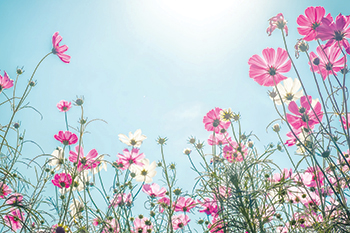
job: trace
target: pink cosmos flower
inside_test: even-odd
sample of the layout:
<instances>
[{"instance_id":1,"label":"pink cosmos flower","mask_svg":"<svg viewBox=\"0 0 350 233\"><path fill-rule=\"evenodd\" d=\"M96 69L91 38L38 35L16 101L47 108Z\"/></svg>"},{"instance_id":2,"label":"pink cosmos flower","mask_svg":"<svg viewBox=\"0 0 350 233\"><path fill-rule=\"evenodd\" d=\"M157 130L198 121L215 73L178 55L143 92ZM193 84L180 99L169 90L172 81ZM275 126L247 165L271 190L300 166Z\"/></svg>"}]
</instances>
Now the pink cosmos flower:
<instances>
[{"instance_id":1,"label":"pink cosmos flower","mask_svg":"<svg viewBox=\"0 0 350 233\"><path fill-rule=\"evenodd\" d=\"M80 171L84 170L93 169L97 167L100 163L100 161L95 159L98 155L96 149L94 149L90 150L86 156L84 156L84 152L83 147L79 147L79 145L78 144L75 148L76 152L72 151L69 152L70 156L69 155L69 160L73 163L74 163L78 162L77 166L77 170ZM79 153L79 157L78 155Z\"/></svg>"},{"instance_id":2,"label":"pink cosmos flower","mask_svg":"<svg viewBox=\"0 0 350 233\"><path fill-rule=\"evenodd\" d=\"M348 113L347 116L348 120L346 122L346 117L342 116L341 119L341 121L343 125L345 130L350 127L350 113Z\"/></svg>"},{"instance_id":3,"label":"pink cosmos flower","mask_svg":"<svg viewBox=\"0 0 350 233\"><path fill-rule=\"evenodd\" d=\"M209 145L223 145L227 144L231 141L232 141L227 132L223 133L225 134L219 133L215 135L215 136L211 134L209 137L208 142Z\"/></svg>"},{"instance_id":4,"label":"pink cosmos flower","mask_svg":"<svg viewBox=\"0 0 350 233\"><path fill-rule=\"evenodd\" d=\"M2 182L0 182L0 198L2 199L6 198L4 197L6 196L12 192L12 191L7 185Z\"/></svg>"},{"instance_id":5,"label":"pink cosmos flower","mask_svg":"<svg viewBox=\"0 0 350 233\"><path fill-rule=\"evenodd\" d=\"M268 36L271 36L272 32L277 28L283 30L285 30L286 34L287 37L288 35L288 30L287 23L284 19L284 17L282 13L280 13L275 16L269 19L269 27L267 28L267 32Z\"/></svg>"},{"instance_id":6,"label":"pink cosmos flower","mask_svg":"<svg viewBox=\"0 0 350 233\"><path fill-rule=\"evenodd\" d=\"M336 45L325 48L323 45L324 51L324 53L319 45L316 50L318 55L318 56L313 52L310 53L310 59L312 62L312 64L309 63L311 72L312 71L311 64L314 71L322 75L323 80L325 80L328 75L331 74L339 72L344 66L344 57L341 57L338 61L337 59L341 54L341 50ZM314 62L317 57L319 60L319 65L315 65Z\"/></svg>"},{"instance_id":7,"label":"pink cosmos flower","mask_svg":"<svg viewBox=\"0 0 350 233\"><path fill-rule=\"evenodd\" d=\"M71 107L71 102L65 101L66 100L62 100L58 103L57 104L57 108L58 108L60 112L67 112Z\"/></svg>"},{"instance_id":8,"label":"pink cosmos flower","mask_svg":"<svg viewBox=\"0 0 350 233\"><path fill-rule=\"evenodd\" d=\"M121 194L121 193L115 195L113 200L111 201L111 205L109 207L113 206L116 207L122 205L124 205L125 204L130 206L132 203L132 198L131 193L126 194L126 193Z\"/></svg>"},{"instance_id":9,"label":"pink cosmos flower","mask_svg":"<svg viewBox=\"0 0 350 233\"><path fill-rule=\"evenodd\" d=\"M300 135L301 134L302 128L300 128L296 130L294 128L292 133L292 130L285 135L291 139L289 139L284 143L288 146L292 146L296 144L298 140L297 139L294 135L295 134L299 139L298 135Z\"/></svg>"},{"instance_id":10,"label":"pink cosmos flower","mask_svg":"<svg viewBox=\"0 0 350 233\"><path fill-rule=\"evenodd\" d=\"M231 142L230 145L226 145L223 150L223 156L231 163L235 161L237 162L241 162L247 154L248 149L242 144L240 145L236 142Z\"/></svg>"},{"instance_id":11,"label":"pink cosmos flower","mask_svg":"<svg viewBox=\"0 0 350 233\"><path fill-rule=\"evenodd\" d=\"M221 120L220 115L222 109L217 107L216 108L209 111L203 118L203 122L205 125L205 129L208 131L213 131L217 134L219 133L221 129L225 129L225 130L230 126L230 122L225 122Z\"/></svg>"},{"instance_id":12,"label":"pink cosmos flower","mask_svg":"<svg viewBox=\"0 0 350 233\"><path fill-rule=\"evenodd\" d=\"M54 138L62 143L62 144L67 145L71 145L77 143L78 139L78 137L73 133L69 131L64 131L66 132L60 131L59 132L57 135L54 135Z\"/></svg>"},{"instance_id":13,"label":"pink cosmos flower","mask_svg":"<svg viewBox=\"0 0 350 233\"><path fill-rule=\"evenodd\" d=\"M215 200L208 198L204 198L204 201L197 201L200 206L203 208L198 211L202 213L203 212L207 214L207 215L211 215L215 216L217 214L218 210L217 202Z\"/></svg>"},{"instance_id":14,"label":"pink cosmos flower","mask_svg":"<svg viewBox=\"0 0 350 233\"><path fill-rule=\"evenodd\" d=\"M13 80L10 79L5 70L4 72L4 77L3 75L2 77L0 73L0 92L1 94L2 90L10 88L13 86Z\"/></svg>"},{"instance_id":15,"label":"pink cosmos flower","mask_svg":"<svg viewBox=\"0 0 350 233\"><path fill-rule=\"evenodd\" d=\"M190 220L188 216L183 214L179 214L181 215L173 215L172 218L172 225L174 230L181 229L185 226L187 225Z\"/></svg>"},{"instance_id":16,"label":"pink cosmos flower","mask_svg":"<svg viewBox=\"0 0 350 233\"><path fill-rule=\"evenodd\" d=\"M303 183L308 187L314 187L323 186L325 178L322 172L319 168L316 169L312 167L309 167L304 173L303 179Z\"/></svg>"},{"instance_id":17,"label":"pink cosmos flower","mask_svg":"<svg viewBox=\"0 0 350 233\"><path fill-rule=\"evenodd\" d=\"M159 204L159 210L162 214L164 211L164 209L168 207L169 205L170 207L170 199L166 197L162 197L164 198L159 199L157 203Z\"/></svg>"},{"instance_id":18,"label":"pink cosmos flower","mask_svg":"<svg viewBox=\"0 0 350 233\"><path fill-rule=\"evenodd\" d=\"M280 73L285 73L290 71L291 67L291 62L288 58L288 54L285 49L279 48L277 50L277 55L273 48L265 48L262 52L264 59L262 59L259 55L255 54L249 59L248 63L250 67L249 70L249 74L250 78L252 78L262 86L272 86L276 85L281 81L288 78Z\"/></svg>"},{"instance_id":19,"label":"pink cosmos flower","mask_svg":"<svg viewBox=\"0 0 350 233\"><path fill-rule=\"evenodd\" d=\"M106 219L108 220L105 220L105 226L102 232L103 233L118 233L120 232L120 228L118 222L118 220L114 219L110 220Z\"/></svg>"},{"instance_id":20,"label":"pink cosmos flower","mask_svg":"<svg viewBox=\"0 0 350 233\"><path fill-rule=\"evenodd\" d=\"M166 192L166 189L164 187L160 189L160 186L158 184L154 183L152 185L146 184L143 185L142 190L144 192L149 195L153 198L158 197L164 197Z\"/></svg>"},{"instance_id":21,"label":"pink cosmos flower","mask_svg":"<svg viewBox=\"0 0 350 233\"><path fill-rule=\"evenodd\" d=\"M143 153L139 154L139 149L135 148L133 148L130 153L128 149L124 149L123 152L123 154L118 153L119 160L118 161L119 163L123 163L124 167L120 169L124 170L127 169L133 164L140 166L141 166L145 165L140 161L146 156Z\"/></svg>"},{"instance_id":22,"label":"pink cosmos flower","mask_svg":"<svg viewBox=\"0 0 350 233\"><path fill-rule=\"evenodd\" d=\"M292 175L292 169L288 170L287 168L284 168L281 173L277 173L273 174L273 177L268 179L270 180L270 181L274 183L280 182L282 179L285 180L291 177Z\"/></svg>"},{"instance_id":23,"label":"pink cosmos flower","mask_svg":"<svg viewBox=\"0 0 350 233\"><path fill-rule=\"evenodd\" d=\"M176 203L175 204L175 211L177 212L181 211L185 212L189 212L190 210L196 206L196 201L190 197L188 198L183 197L179 197Z\"/></svg>"},{"instance_id":24,"label":"pink cosmos flower","mask_svg":"<svg viewBox=\"0 0 350 233\"><path fill-rule=\"evenodd\" d=\"M24 219L24 213L22 212L18 209L11 209L9 214L8 214L4 216L5 224L9 226L14 231L16 231L22 228L22 223Z\"/></svg>"},{"instance_id":25,"label":"pink cosmos flower","mask_svg":"<svg viewBox=\"0 0 350 233\"><path fill-rule=\"evenodd\" d=\"M52 52L52 53L57 55L64 63L69 63L71 58L71 56L63 53L68 50L68 46L66 45L59 46L60 41L61 43L62 38L59 34L59 32L55 32L52 38L53 47Z\"/></svg>"},{"instance_id":26,"label":"pink cosmos flower","mask_svg":"<svg viewBox=\"0 0 350 233\"><path fill-rule=\"evenodd\" d=\"M18 204L17 205L22 202L23 198L23 195L19 193L14 193L10 195L8 199L7 199L5 203L10 205L14 204Z\"/></svg>"},{"instance_id":27,"label":"pink cosmos flower","mask_svg":"<svg viewBox=\"0 0 350 233\"><path fill-rule=\"evenodd\" d=\"M308 7L305 11L305 15L307 16L301 15L297 18L297 23L300 27L297 28L299 34L306 36L303 39L307 41L311 41L316 39L317 33L316 29L322 24L322 20L325 15L325 10L322 6L315 7L310 6L312 7ZM331 15L329 14L325 17L327 18L331 20L332 20Z\"/></svg>"},{"instance_id":28,"label":"pink cosmos flower","mask_svg":"<svg viewBox=\"0 0 350 233\"><path fill-rule=\"evenodd\" d=\"M215 216L212 221L212 223L207 226L210 232L215 233L213 232L218 233L222 233L226 232L224 230L223 220L218 218L218 216Z\"/></svg>"},{"instance_id":29,"label":"pink cosmos flower","mask_svg":"<svg viewBox=\"0 0 350 233\"><path fill-rule=\"evenodd\" d=\"M136 233L145 233L149 232L146 230L152 230L153 228L152 223L151 225L147 225L146 222L147 222L151 223L148 218L145 218L145 217L141 219L140 218L136 218L133 223L134 225L134 231L131 232Z\"/></svg>"},{"instance_id":30,"label":"pink cosmos flower","mask_svg":"<svg viewBox=\"0 0 350 233\"><path fill-rule=\"evenodd\" d=\"M318 101L314 106L312 103L312 97L308 95L308 100L307 101L306 96L302 96L300 99L301 107L298 107L294 100L289 104L288 108L291 113L295 114L296 115L292 115L288 113L287 114L287 120L289 124L291 124L294 129L299 129L302 127L309 128L313 128L313 126L321 122L323 117L323 113L321 109L321 105ZM309 101L313 106L313 111L311 108L309 103L307 102ZM315 111L316 115L314 113Z\"/></svg>"},{"instance_id":31,"label":"pink cosmos flower","mask_svg":"<svg viewBox=\"0 0 350 233\"><path fill-rule=\"evenodd\" d=\"M72 183L72 179L70 174L66 173L55 174L53 181L52 179L52 183L56 186L60 188L69 188Z\"/></svg>"},{"instance_id":32,"label":"pink cosmos flower","mask_svg":"<svg viewBox=\"0 0 350 233\"><path fill-rule=\"evenodd\" d=\"M343 46L346 50L349 55L350 53L350 47L349 43L346 38L350 38L350 30L349 26L350 22L350 16L344 16L340 13L336 18L335 22L334 22L332 17L324 18L322 19L322 23L317 29L318 34L316 38L318 38L322 40L323 41L328 40L328 41L325 46L326 48L331 46L332 44L336 44L338 47L337 43L339 42L341 46Z\"/></svg>"},{"instance_id":33,"label":"pink cosmos flower","mask_svg":"<svg viewBox=\"0 0 350 233\"><path fill-rule=\"evenodd\" d=\"M93 225L96 226L97 226L102 222L101 219L97 218L93 219Z\"/></svg>"}]
</instances>

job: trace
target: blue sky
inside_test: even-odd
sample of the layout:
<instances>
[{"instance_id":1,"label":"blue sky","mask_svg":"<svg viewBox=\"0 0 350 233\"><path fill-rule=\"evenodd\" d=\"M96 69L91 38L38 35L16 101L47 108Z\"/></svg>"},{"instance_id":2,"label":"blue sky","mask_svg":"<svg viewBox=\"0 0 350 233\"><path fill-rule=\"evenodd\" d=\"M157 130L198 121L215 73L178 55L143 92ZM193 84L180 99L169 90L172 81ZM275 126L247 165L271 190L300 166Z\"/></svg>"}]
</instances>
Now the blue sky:
<instances>
[{"instance_id":1,"label":"blue sky","mask_svg":"<svg viewBox=\"0 0 350 233\"><path fill-rule=\"evenodd\" d=\"M132 132L140 128L147 137L141 149L151 161L160 159L160 150L155 141L158 136L169 137L165 151L167 161L178 164L178 185L190 189L194 181L189 183L188 176L195 177L186 158L182 153L187 144L188 137L192 135L203 141L211 134L204 129L202 121L205 114L214 107L231 108L242 115L243 132L253 131L262 140L255 144L260 150L270 142L277 143L277 137L270 129L268 134L265 129L270 122L278 117L266 92L272 88L261 87L248 76L248 59L268 47L284 47L279 30L268 37L266 33L267 20L278 13L284 13L290 31L287 40L291 51L297 39L301 37L297 32L296 18L309 6L322 6L334 17L339 13L350 15L348 2L343 0L325 1L244 0L221 1L164 1L157 0L101 1L19 1L1 1L0 27L2 31L0 39L0 70L6 70L14 79L16 66L24 66L25 72L20 78L20 89L29 78L39 60L52 49L51 38L54 32L59 31L63 38L62 43L70 46L67 52L72 58L70 64L65 64L53 55L45 60L35 76L38 83L27 100L42 113L43 120L34 112L25 109L15 120L20 121L28 139L36 141L47 153L51 153L58 144L52 136L64 128L64 114L58 112L56 105L61 99L72 100L81 95L85 97L85 115L90 119L101 118L109 123L96 122L88 129L91 133L84 138L86 150L95 148L101 154L110 154L110 160L116 160L116 154L121 152L124 146L118 139L118 134ZM311 94L315 92L306 59L302 57L296 61ZM78 108L71 108L68 117L71 125L76 126L80 113ZM41 153L34 145L27 145L24 156L30 158ZM286 167L289 163L284 153L276 153L273 158ZM288 76L295 78L295 72L289 71ZM1 112L8 111L1 105ZM193 154L194 161L200 160ZM316 46L311 44L311 50Z\"/></svg>"}]
</instances>

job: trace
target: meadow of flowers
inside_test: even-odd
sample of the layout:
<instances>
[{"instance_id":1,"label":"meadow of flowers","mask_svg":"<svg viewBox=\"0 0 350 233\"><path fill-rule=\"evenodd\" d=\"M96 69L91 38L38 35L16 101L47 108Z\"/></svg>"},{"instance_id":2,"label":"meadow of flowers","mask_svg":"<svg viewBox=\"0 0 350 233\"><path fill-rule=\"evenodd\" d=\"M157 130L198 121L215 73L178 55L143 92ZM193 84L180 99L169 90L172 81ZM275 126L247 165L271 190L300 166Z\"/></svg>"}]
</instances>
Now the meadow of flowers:
<instances>
[{"instance_id":1,"label":"meadow of flowers","mask_svg":"<svg viewBox=\"0 0 350 233\"><path fill-rule=\"evenodd\" d=\"M0 107L2 112L9 112L9 119L0 118L0 232L39 232L43 233L84 232L132 232L136 233L159 232L250 232L350 232L350 206L348 206L350 174L350 115L347 102L349 95L346 83L347 61L350 50L350 16L326 14L324 7L309 7L296 20L299 35L294 35L298 42L291 49L287 44L288 26L282 12L269 19L267 34L280 33L285 48L267 48L249 58L249 77L267 90L279 118L272 121L268 127L276 133L277 144L268 144L261 152L256 148L257 136L252 133L245 134L241 126L241 115L229 109L213 108L203 116L203 126L210 134L204 142L192 136L184 144L183 156L187 158L197 176L195 185L190 193L176 187L177 176L175 163L169 163L164 150L168 138L162 137L155 139L160 146L159 161L149 161L142 150L143 141L147 138L140 129L127 135L120 133L117 138L125 145L118 154L111 156L102 155L91 145L84 145L84 139L89 125L101 119L88 120L84 113L84 98L80 97L72 102L63 100L57 103L58 114L65 114L65 128L57 132L46 132L58 145L52 153L43 153L27 159L22 151L26 142L25 133L21 128L16 114L25 108L36 109L24 103L36 84L34 77L43 60L50 55L57 55L61 61L68 64L71 58L67 53L68 45L60 45L62 38L57 31L52 38L52 50L39 61L24 90L17 90L17 84L24 72L23 68L17 68L15 72L4 71L0 75ZM280 167L278 161L274 161L269 157L276 151L283 152L285 158L289 158L292 167ZM310 72L304 75L299 72L294 61L304 55L308 60ZM135 201L142 195L147 197L144 206L146 215L135 211ZM69 122L67 117L72 107L79 109L81 116L76 123ZM30 170L36 177L35 182L26 177L24 168ZM102 172L113 178L112 184L103 181ZM311 88L317 88L317 96L310 96L307 91ZM194 156L201 158L200 167L192 161ZM305 79L314 79L312 87L305 85ZM281 136L281 127L289 128L289 133ZM317 47L315 51L310 51L309 44L314 43ZM156 167L161 168L161 174L157 174ZM13 81L9 76L17 76Z\"/></svg>"}]
</instances>

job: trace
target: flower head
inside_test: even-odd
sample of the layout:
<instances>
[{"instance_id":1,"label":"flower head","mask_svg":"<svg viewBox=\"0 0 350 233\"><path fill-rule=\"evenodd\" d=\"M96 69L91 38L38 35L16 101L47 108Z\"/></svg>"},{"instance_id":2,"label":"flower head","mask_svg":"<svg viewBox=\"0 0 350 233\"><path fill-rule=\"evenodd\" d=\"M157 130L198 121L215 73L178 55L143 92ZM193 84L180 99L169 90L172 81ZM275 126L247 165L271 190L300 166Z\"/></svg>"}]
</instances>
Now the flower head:
<instances>
[{"instance_id":1,"label":"flower head","mask_svg":"<svg viewBox=\"0 0 350 233\"><path fill-rule=\"evenodd\" d=\"M54 135L54 138L62 143L62 144L67 145L71 145L77 143L78 139L76 135L73 133L69 131L64 131L66 132L60 131L59 132L57 135Z\"/></svg>"},{"instance_id":2,"label":"flower head","mask_svg":"<svg viewBox=\"0 0 350 233\"><path fill-rule=\"evenodd\" d=\"M158 184L154 183L152 185L146 184L143 185L142 190L144 192L153 198L158 197L164 197L166 192L166 189L163 187L162 189Z\"/></svg>"},{"instance_id":3,"label":"flower head","mask_svg":"<svg viewBox=\"0 0 350 233\"><path fill-rule=\"evenodd\" d=\"M66 52L68 50L68 46L66 45L59 46L60 41L61 43L62 38L63 37L59 35L59 32L55 32L52 38L53 47L52 52L52 53L57 55L64 63L69 63L71 58L69 55L63 53Z\"/></svg>"},{"instance_id":4,"label":"flower head","mask_svg":"<svg viewBox=\"0 0 350 233\"><path fill-rule=\"evenodd\" d=\"M81 211L82 213L85 208L85 206L81 200L77 199L73 199L72 202L69 207L70 213L70 214L73 218L81 216Z\"/></svg>"},{"instance_id":5,"label":"flower head","mask_svg":"<svg viewBox=\"0 0 350 233\"><path fill-rule=\"evenodd\" d=\"M135 233L143 233L152 232L147 230L152 230L153 228L151 221L147 218L143 217L145 218L139 219L141 218L136 218L133 223L134 225L134 231L131 232Z\"/></svg>"},{"instance_id":6,"label":"flower head","mask_svg":"<svg viewBox=\"0 0 350 233\"><path fill-rule=\"evenodd\" d=\"M4 197L6 196L12 192L12 191L5 183L1 182L0 183L0 198L2 199L6 198Z\"/></svg>"},{"instance_id":7,"label":"flower head","mask_svg":"<svg viewBox=\"0 0 350 233\"><path fill-rule=\"evenodd\" d=\"M225 130L230 126L230 122L226 122L222 121L220 116L221 114L222 109L217 107L216 108L209 111L203 118L203 122L205 125L205 129L208 131L214 131L215 133L219 133L221 129L225 129Z\"/></svg>"},{"instance_id":8,"label":"flower head","mask_svg":"<svg viewBox=\"0 0 350 233\"><path fill-rule=\"evenodd\" d=\"M188 223L190 220L188 216L183 214L179 214L181 215L173 215L172 218L172 225L174 230L181 229L185 227Z\"/></svg>"},{"instance_id":9,"label":"flower head","mask_svg":"<svg viewBox=\"0 0 350 233\"><path fill-rule=\"evenodd\" d=\"M143 141L144 140L148 138L144 135L142 135L141 129L137 129L133 135L130 131L129 133L129 137L123 134L119 134L118 136L120 141L124 143L129 146L138 147L140 147Z\"/></svg>"},{"instance_id":10,"label":"flower head","mask_svg":"<svg viewBox=\"0 0 350 233\"><path fill-rule=\"evenodd\" d=\"M119 160L116 162L121 163L124 165L120 168L123 170L127 169L128 168L133 164L141 166L144 164L140 161L146 156L142 153L139 153L139 149L135 148L133 148L130 153L128 149L124 149L123 152L123 154L118 153Z\"/></svg>"},{"instance_id":11,"label":"flower head","mask_svg":"<svg viewBox=\"0 0 350 233\"><path fill-rule=\"evenodd\" d=\"M9 226L14 231L16 231L22 228L22 223L24 219L24 213L19 209L11 209L9 214L8 214L4 216L5 224Z\"/></svg>"},{"instance_id":12,"label":"flower head","mask_svg":"<svg viewBox=\"0 0 350 233\"><path fill-rule=\"evenodd\" d=\"M309 62L311 72L313 70L312 69L317 73L322 75L323 80L325 80L329 74L331 74L339 72L344 66L344 57L338 58L340 56L341 52L340 48L339 48L335 45L332 46L328 47L323 46L323 50L319 45L316 50L318 55L318 56L313 52L310 53L310 59L312 63ZM318 58L318 65L316 62L316 66L314 61Z\"/></svg>"},{"instance_id":13,"label":"flower head","mask_svg":"<svg viewBox=\"0 0 350 233\"><path fill-rule=\"evenodd\" d=\"M64 153L63 148L59 147L57 147L53 152L51 155L52 155L52 158L50 158L48 165L55 167L55 170L59 170L64 163Z\"/></svg>"},{"instance_id":14,"label":"flower head","mask_svg":"<svg viewBox=\"0 0 350 233\"><path fill-rule=\"evenodd\" d=\"M127 193L120 193L115 195L113 201L112 199L110 207L111 206L117 207L119 205L125 205L125 204L130 206L132 203L132 198L131 193L125 194Z\"/></svg>"},{"instance_id":15,"label":"flower head","mask_svg":"<svg viewBox=\"0 0 350 233\"><path fill-rule=\"evenodd\" d=\"M4 72L4 76L1 76L1 73L0 76L0 93L5 89L11 88L13 85L13 80L10 79L5 70Z\"/></svg>"},{"instance_id":16,"label":"flower head","mask_svg":"<svg viewBox=\"0 0 350 233\"><path fill-rule=\"evenodd\" d=\"M155 167L156 169L156 162L154 161L150 164L149 160L147 159L142 159L141 162L144 165L140 166L136 165L137 164L132 164L129 169L132 173L135 173L135 175L134 179L139 182L151 183L152 182L152 178L156 175Z\"/></svg>"},{"instance_id":17,"label":"flower head","mask_svg":"<svg viewBox=\"0 0 350 233\"><path fill-rule=\"evenodd\" d=\"M244 157L246 157L248 149L241 143L240 145L236 142L231 142L230 144L225 146L223 150L223 155L230 163L235 162L233 161L239 162L243 161Z\"/></svg>"},{"instance_id":18,"label":"flower head","mask_svg":"<svg viewBox=\"0 0 350 233\"><path fill-rule=\"evenodd\" d=\"M188 212L193 208L196 206L196 201L190 197L188 198L183 197L179 197L177 200L177 202L175 204L175 211L180 212L178 211Z\"/></svg>"},{"instance_id":19,"label":"flower head","mask_svg":"<svg viewBox=\"0 0 350 233\"><path fill-rule=\"evenodd\" d=\"M265 48L262 52L264 59L262 59L259 55L255 54L249 59L248 63L250 67L249 70L249 74L250 78L252 78L262 86L272 86L276 85L281 81L288 78L280 73L285 73L290 71L291 67L291 62L288 58L288 54L285 49L279 48L277 50L277 54L273 48Z\"/></svg>"},{"instance_id":20,"label":"flower head","mask_svg":"<svg viewBox=\"0 0 350 233\"><path fill-rule=\"evenodd\" d=\"M79 147L79 145L78 145L75 147L75 151L77 152L71 151L69 152L70 156L69 155L69 159L72 163L76 163L77 161L77 170L80 171L84 170L93 169L97 167L100 162L101 161L99 161L95 159L98 155L96 149L94 149L90 150L86 156L84 156L84 152L83 147Z\"/></svg>"},{"instance_id":21,"label":"flower head","mask_svg":"<svg viewBox=\"0 0 350 233\"><path fill-rule=\"evenodd\" d=\"M215 135L215 136L211 134L209 137L208 142L209 145L223 145L227 144L232 141L231 136L230 138L227 132L223 133L225 134L220 133Z\"/></svg>"},{"instance_id":22,"label":"flower head","mask_svg":"<svg viewBox=\"0 0 350 233\"><path fill-rule=\"evenodd\" d=\"M297 78L293 80L292 78L288 78L284 80L283 81L283 86L281 83L277 84L277 89L281 96L284 103L288 104L292 101L296 101L297 100L303 95L303 91L298 89L302 88L301 87L301 84L299 80ZM280 98L279 95L278 95L273 98L272 98L276 104L281 105L282 103ZM274 91L277 92L276 89L276 87L274 87Z\"/></svg>"},{"instance_id":23,"label":"flower head","mask_svg":"<svg viewBox=\"0 0 350 233\"><path fill-rule=\"evenodd\" d=\"M271 36L272 32L277 28L283 30L285 30L286 34L287 37L288 35L288 30L287 23L282 13L280 13L275 16L269 19L269 28L268 26L266 33L267 31L268 36Z\"/></svg>"},{"instance_id":24,"label":"flower head","mask_svg":"<svg viewBox=\"0 0 350 233\"><path fill-rule=\"evenodd\" d=\"M72 178L70 174L66 173L55 174L53 181L52 179L52 183L56 186L60 188L69 188L72 183Z\"/></svg>"},{"instance_id":25,"label":"flower head","mask_svg":"<svg viewBox=\"0 0 350 233\"><path fill-rule=\"evenodd\" d=\"M325 14L325 10L322 6L315 7L312 7L312 6L305 9L305 17L304 15L300 15L297 19L297 23L300 27L297 28L299 34L304 35L304 40L309 41L315 40L317 35L317 29L322 23L322 19L324 18ZM332 20L331 15L329 14L325 17Z\"/></svg>"},{"instance_id":26,"label":"flower head","mask_svg":"<svg viewBox=\"0 0 350 233\"><path fill-rule=\"evenodd\" d=\"M11 204L13 205L17 205L22 202L23 198L23 195L19 193L14 193L10 195L7 199L5 203L11 205Z\"/></svg>"},{"instance_id":27,"label":"flower head","mask_svg":"<svg viewBox=\"0 0 350 233\"><path fill-rule=\"evenodd\" d=\"M67 112L71 107L71 102L65 101L66 100L62 100L58 103L57 104L57 108L58 108L60 112Z\"/></svg>"}]
</instances>

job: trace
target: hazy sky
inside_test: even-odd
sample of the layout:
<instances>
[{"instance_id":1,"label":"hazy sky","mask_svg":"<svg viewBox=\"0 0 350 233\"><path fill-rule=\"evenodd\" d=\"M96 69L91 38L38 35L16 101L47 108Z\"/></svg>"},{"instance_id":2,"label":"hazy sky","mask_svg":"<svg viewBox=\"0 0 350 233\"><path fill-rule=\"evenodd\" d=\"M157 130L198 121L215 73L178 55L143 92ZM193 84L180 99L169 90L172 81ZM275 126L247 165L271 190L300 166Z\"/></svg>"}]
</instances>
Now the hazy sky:
<instances>
[{"instance_id":1,"label":"hazy sky","mask_svg":"<svg viewBox=\"0 0 350 233\"><path fill-rule=\"evenodd\" d=\"M283 47L282 35L277 29L269 38L266 33L269 18L283 12L289 28L288 45L292 52L296 39L301 37L297 32L296 18L309 6L322 6L334 17L340 13L350 15L350 8L347 0L322 1L288 0L230 0L221 1L181 0L75 1L0 1L0 26L1 30L0 45L0 70L6 70L14 80L16 66L24 66L25 72L19 81L22 88L40 59L52 49L51 39L54 32L59 31L63 38L61 43L69 46L67 53L72 57L70 65L61 62L57 56L52 55L43 62L35 77L38 83L27 100L43 114L43 121L34 111L24 110L15 121L20 121L28 139L35 141L49 154L59 145L53 137L59 130L65 130L64 114L58 112L56 105L61 99L72 100L81 95L85 97L85 115L90 119L101 118L109 123L96 122L88 129L91 133L84 138L86 151L95 148L101 154L110 154L110 161L116 160L116 154L122 152L124 146L118 139L117 134L132 132L140 128L147 137L141 149L151 161L160 159L160 150L155 141L158 136L165 136L169 138L165 151L167 161L178 164L178 185L190 190L193 184L188 177L195 177L195 173L190 170L190 164L182 153L187 144L188 137L192 135L203 141L211 134L204 129L202 121L205 114L214 107L231 108L242 115L243 131L256 133L261 140L255 144L261 149L270 142L277 143L277 136L270 130L266 133L265 127L278 116L266 92L272 88L261 87L248 76L248 58L268 47ZM301 57L296 62L311 93L316 93L305 57ZM80 114L78 107L70 109L68 116L70 124L75 127ZM30 158L40 154L40 150L28 143L24 156ZM287 157L282 153L277 153L273 156L284 166L289 164ZM9 108L0 106L1 115ZM288 76L295 78L295 72L289 71ZM200 161L193 152L194 161ZM309 48L315 49L314 42Z\"/></svg>"}]
</instances>

